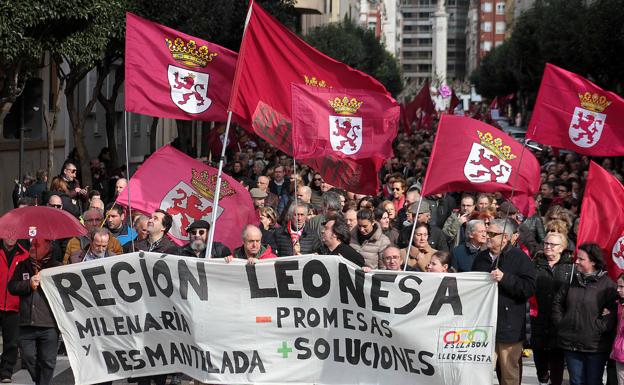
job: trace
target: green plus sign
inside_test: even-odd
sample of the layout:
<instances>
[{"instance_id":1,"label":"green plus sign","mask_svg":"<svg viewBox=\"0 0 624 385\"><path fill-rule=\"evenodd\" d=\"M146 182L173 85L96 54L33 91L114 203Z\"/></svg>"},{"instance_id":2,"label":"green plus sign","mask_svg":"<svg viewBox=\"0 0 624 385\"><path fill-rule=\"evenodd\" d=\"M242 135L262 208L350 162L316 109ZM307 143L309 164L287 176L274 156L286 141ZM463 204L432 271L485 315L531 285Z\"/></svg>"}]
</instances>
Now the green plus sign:
<instances>
[{"instance_id":1,"label":"green plus sign","mask_svg":"<svg viewBox=\"0 0 624 385\"><path fill-rule=\"evenodd\" d=\"M292 353L292 348L288 347L287 342L285 341L283 341L281 347L277 349L277 352L282 354L283 359L284 358L288 358L288 355L291 351Z\"/></svg>"}]
</instances>

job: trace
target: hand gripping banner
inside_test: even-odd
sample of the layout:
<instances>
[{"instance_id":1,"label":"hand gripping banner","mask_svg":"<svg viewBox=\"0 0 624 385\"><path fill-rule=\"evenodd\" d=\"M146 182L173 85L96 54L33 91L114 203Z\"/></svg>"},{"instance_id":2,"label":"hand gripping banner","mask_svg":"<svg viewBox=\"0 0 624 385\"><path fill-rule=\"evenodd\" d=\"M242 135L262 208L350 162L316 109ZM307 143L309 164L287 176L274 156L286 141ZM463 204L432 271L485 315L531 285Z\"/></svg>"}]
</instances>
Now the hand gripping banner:
<instances>
[{"instance_id":1,"label":"hand gripping banner","mask_svg":"<svg viewBox=\"0 0 624 385\"><path fill-rule=\"evenodd\" d=\"M206 260L151 253L135 253L43 270L41 283L62 332L77 384L91 384L131 377L181 372L206 383L217 384L408 384L444 384L477 385L492 383L497 295L496 285L486 273L449 274L377 271L366 274L344 259L334 256L311 256L278 258L248 265L243 261Z\"/></svg>"}]
</instances>

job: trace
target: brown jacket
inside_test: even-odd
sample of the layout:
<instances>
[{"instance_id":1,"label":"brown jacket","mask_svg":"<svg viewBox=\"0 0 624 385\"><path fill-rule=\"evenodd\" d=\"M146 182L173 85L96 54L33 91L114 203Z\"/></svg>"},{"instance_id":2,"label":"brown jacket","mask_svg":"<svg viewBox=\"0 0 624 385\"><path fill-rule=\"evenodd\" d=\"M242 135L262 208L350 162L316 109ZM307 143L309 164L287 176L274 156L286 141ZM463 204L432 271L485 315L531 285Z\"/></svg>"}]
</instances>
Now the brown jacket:
<instances>
[{"instance_id":1,"label":"brown jacket","mask_svg":"<svg viewBox=\"0 0 624 385\"><path fill-rule=\"evenodd\" d=\"M88 237L84 236L79 237L75 237L70 239L67 245L64 256L63 260L63 264L67 264L72 263L70 259L71 255L77 254L86 249L90 243ZM113 255L123 254L123 250L121 245L117 238L111 235L109 236L108 251Z\"/></svg>"}]
</instances>

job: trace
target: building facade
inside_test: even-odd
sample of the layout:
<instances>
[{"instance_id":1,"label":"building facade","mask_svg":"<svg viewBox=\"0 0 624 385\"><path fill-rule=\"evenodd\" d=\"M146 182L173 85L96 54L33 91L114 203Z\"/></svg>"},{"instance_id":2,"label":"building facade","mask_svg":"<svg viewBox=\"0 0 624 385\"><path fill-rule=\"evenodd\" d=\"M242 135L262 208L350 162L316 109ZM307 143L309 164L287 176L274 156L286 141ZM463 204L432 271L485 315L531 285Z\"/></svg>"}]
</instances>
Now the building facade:
<instances>
[{"instance_id":1,"label":"building facade","mask_svg":"<svg viewBox=\"0 0 624 385\"><path fill-rule=\"evenodd\" d=\"M427 79L436 81L433 72L434 30L433 26L434 14L438 8L438 1L444 0L400 0L400 11L402 20L401 27L401 39L400 58L403 75L407 83L421 84ZM448 16L447 31L447 68L445 81L449 83L458 80L463 80L466 75L466 27L468 12L469 0L445 0L445 10Z\"/></svg>"}]
</instances>

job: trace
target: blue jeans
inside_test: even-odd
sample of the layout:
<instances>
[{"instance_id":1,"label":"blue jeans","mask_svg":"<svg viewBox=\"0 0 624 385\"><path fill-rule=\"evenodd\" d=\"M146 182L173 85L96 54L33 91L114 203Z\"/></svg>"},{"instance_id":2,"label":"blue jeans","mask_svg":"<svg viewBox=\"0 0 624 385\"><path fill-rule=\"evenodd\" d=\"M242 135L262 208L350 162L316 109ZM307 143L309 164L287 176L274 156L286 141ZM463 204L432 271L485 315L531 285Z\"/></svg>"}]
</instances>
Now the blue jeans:
<instances>
[{"instance_id":1,"label":"blue jeans","mask_svg":"<svg viewBox=\"0 0 624 385\"><path fill-rule=\"evenodd\" d=\"M606 363L610 353L594 353L567 351L567 349L564 353L570 379L570 385L602 385L602 379Z\"/></svg>"}]
</instances>

